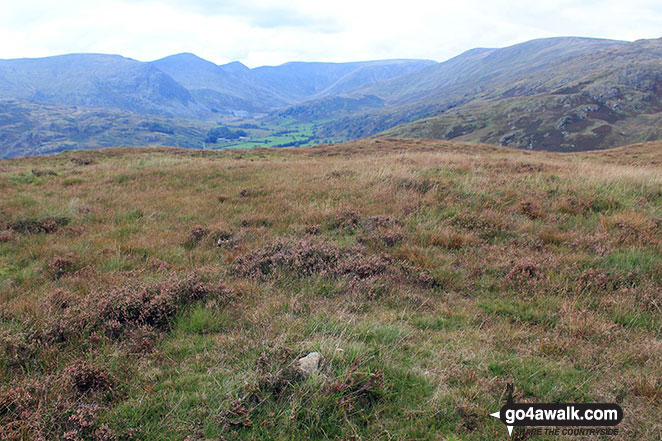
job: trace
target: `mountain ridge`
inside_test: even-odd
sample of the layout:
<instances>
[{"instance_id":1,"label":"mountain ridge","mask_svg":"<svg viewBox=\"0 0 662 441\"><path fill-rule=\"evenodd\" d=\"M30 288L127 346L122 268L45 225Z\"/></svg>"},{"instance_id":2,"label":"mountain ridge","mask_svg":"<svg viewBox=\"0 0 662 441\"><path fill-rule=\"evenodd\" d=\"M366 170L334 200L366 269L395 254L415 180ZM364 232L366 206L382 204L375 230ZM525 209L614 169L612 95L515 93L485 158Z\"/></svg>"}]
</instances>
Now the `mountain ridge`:
<instances>
[{"instance_id":1,"label":"mountain ridge","mask_svg":"<svg viewBox=\"0 0 662 441\"><path fill-rule=\"evenodd\" d=\"M176 127L188 126L176 120L196 122L195 126L232 123L265 124L284 135L291 123L308 125L306 142L349 140L377 135L454 139L533 149L571 151L618 146L662 138L662 68L662 39L637 40L633 42L580 37L556 37L533 40L502 48L474 48L440 63L428 60L399 59L341 63L315 62L289 62L281 65L250 68L237 61L218 65L187 51L145 63L118 55L92 54L72 54L36 59L0 60L0 99L15 99L26 108L19 115L35 114L34 105L50 106L56 121L67 111L57 106L77 106L88 109L105 109L128 113L120 118L117 112L105 120L116 120L131 133L135 127L124 123L142 118L165 118ZM66 131L51 134L50 126L32 120L0 126L0 139L14 139L21 126L30 139L64 139L62 146L83 145ZM22 141L17 141L22 154L30 154ZM290 138L279 140L278 145L295 141ZM158 135L155 142L166 142ZM180 140L177 145L190 145Z\"/></svg>"},{"instance_id":2,"label":"mountain ridge","mask_svg":"<svg viewBox=\"0 0 662 441\"><path fill-rule=\"evenodd\" d=\"M662 90L662 45L659 40L642 40L631 43L613 40L599 40L573 37L535 40L503 49L474 51L460 55L448 61L403 77L397 82L389 80L358 90L354 94L372 94L385 100L385 109L360 113L325 123L319 132L325 135L342 133L351 138L370 136L382 132L386 135L410 136L478 141L519 147L562 151L621 145L655 139L661 135L657 130L660 108L656 90ZM409 89L397 87L405 84Z\"/></svg>"},{"instance_id":3,"label":"mountain ridge","mask_svg":"<svg viewBox=\"0 0 662 441\"><path fill-rule=\"evenodd\" d=\"M159 115L178 115L195 118L201 116L203 110L197 104L188 90L164 73L150 65L118 55L90 54L68 54L48 58L5 60L0 61L0 77L3 81L0 85L0 96L7 98L17 98L45 104L74 105L94 107L108 107L140 113L147 113Z\"/></svg>"}]
</instances>

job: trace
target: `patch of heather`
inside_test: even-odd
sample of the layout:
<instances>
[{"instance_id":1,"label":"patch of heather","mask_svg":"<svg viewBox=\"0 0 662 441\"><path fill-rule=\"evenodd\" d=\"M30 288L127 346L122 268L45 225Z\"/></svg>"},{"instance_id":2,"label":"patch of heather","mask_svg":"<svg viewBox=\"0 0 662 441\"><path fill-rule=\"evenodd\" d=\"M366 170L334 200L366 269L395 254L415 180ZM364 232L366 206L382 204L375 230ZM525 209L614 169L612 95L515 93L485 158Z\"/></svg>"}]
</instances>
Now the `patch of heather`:
<instances>
[{"instance_id":1,"label":"patch of heather","mask_svg":"<svg viewBox=\"0 0 662 441\"><path fill-rule=\"evenodd\" d=\"M479 215L472 212L463 212L449 219L448 223L452 226L457 227L475 234L482 239L491 239L505 232L512 231L511 227L501 213L489 209L482 211Z\"/></svg>"},{"instance_id":2,"label":"patch of heather","mask_svg":"<svg viewBox=\"0 0 662 441\"><path fill-rule=\"evenodd\" d=\"M520 202L519 209L520 213L524 215L530 219L537 219L542 217L543 213L538 203L530 200Z\"/></svg>"},{"instance_id":3,"label":"patch of heather","mask_svg":"<svg viewBox=\"0 0 662 441\"><path fill-rule=\"evenodd\" d=\"M56 439L82 441L110 441L129 438L119 436L105 424L99 422L99 417L107 410L108 402L100 396L110 392L111 378L103 369L93 367L81 360L68 367L63 374L51 374L37 380L29 379L13 382L0 390L0 439L15 441L28 439L42 441ZM123 435L132 435L130 430Z\"/></svg>"},{"instance_id":4,"label":"patch of heather","mask_svg":"<svg viewBox=\"0 0 662 441\"><path fill-rule=\"evenodd\" d=\"M155 272L158 273L166 273L171 267L169 263L161 259L155 258L154 258L150 260L150 269Z\"/></svg>"},{"instance_id":5,"label":"patch of heather","mask_svg":"<svg viewBox=\"0 0 662 441\"><path fill-rule=\"evenodd\" d=\"M1 232L0 233L0 243L8 243L12 241L13 241L14 238L11 232L9 231L3 231Z\"/></svg>"},{"instance_id":6,"label":"patch of heather","mask_svg":"<svg viewBox=\"0 0 662 441\"><path fill-rule=\"evenodd\" d=\"M402 224L398 220L386 215L377 215L369 217L363 219L361 223L364 230L369 231L380 229L385 229L390 228L394 226L399 226Z\"/></svg>"},{"instance_id":7,"label":"patch of heather","mask_svg":"<svg viewBox=\"0 0 662 441\"><path fill-rule=\"evenodd\" d=\"M320 275L325 276L335 276L348 274L363 278L373 274L385 272L390 262L386 256L374 256L366 255L364 249L359 247L343 249L326 242L307 240L278 240L238 258L233 267L233 272L237 275L244 277L263 277L273 275L280 271L290 271L302 276Z\"/></svg>"},{"instance_id":8,"label":"patch of heather","mask_svg":"<svg viewBox=\"0 0 662 441\"><path fill-rule=\"evenodd\" d=\"M606 294L611 292L618 288L620 281L615 277L605 273L604 272L594 268L588 268L582 272L582 274L577 278L576 289L579 293L586 292L601 294Z\"/></svg>"},{"instance_id":9,"label":"patch of heather","mask_svg":"<svg viewBox=\"0 0 662 441\"><path fill-rule=\"evenodd\" d=\"M511 268L505 277L505 280L510 282L516 285L520 285L538 280L542 277L542 266L530 258L524 258L513 262Z\"/></svg>"},{"instance_id":10,"label":"patch of heather","mask_svg":"<svg viewBox=\"0 0 662 441\"><path fill-rule=\"evenodd\" d=\"M103 391L110 391L112 387L113 382L109 374L105 369L94 366L87 361L78 358L65 369L65 376L71 383L74 390L80 394L85 394L90 392Z\"/></svg>"},{"instance_id":11,"label":"patch of heather","mask_svg":"<svg viewBox=\"0 0 662 441\"><path fill-rule=\"evenodd\" d=\"M307 225L303 227L303 232L304 234L313 235L318 235L320 231L320 227L316 224L311 224L313 225Z\"/></svg>"},{"instance_id":12,"label":"patch of heather","mask_svg":"<svg viewBox=\"0 0 662 441\"><path fill-rule=\"evenodd\" d=\"M196 273L183 278L96 291L80 297L60 289L53 291L41 304L46 320L44 324L30 319L23 320L23 330L5 331L0 336L0 363L16 381L0 391L0 439L16 440L23 439L26 433L33 439L52 439L52 434L59 434L59 439L82 440L113 440L117 437L108 427L98 423L97 417L102 412L106 397L115 395L114 386L117 382L103 363L90 362L86 357L99 346L115 345L125 353L141 355L150 352L160 335L169 328L174 316L193 302L207 300L215 303L229 299L231 292L220 283L207 283ZM18 375L26 370L43 373L39 382ZM68 358L72 359L61 371L56 367Z\"/></svg>"},{"instance_id":13,"label":"patch of heather","mask_svg":"<svg viewBox=\"0 0 662 441\"><path fill-rule=\"evenodd\" d=\"M67 430L62 436L64 440L71 441L97 440L100 441L113 441L118 439L117 434L112 431L106 424L99 424L98 419L103 410L101 407L95 404L87 404L83 403L76 408L67 420Z\"/></svg>"},{"instance_id":14,"label":"patch of heather","mask_svg":"<svg viewBox=\"0 0 662 441\"><path fill-rule=\"evenodd\" d=\"M104 336L125 342L133 352L145 352L149 350L159 333L168 329L174 316L193 302L212 298L227 300L232 292L220 284L205 283L196 273L185 278L97 291L82 297L73 295L61 290L56 290L41 304L46 318L43 325L32 319L25 318L23 330L5 331L0 335L0 358L5 368L15 370L39 367L43 359L49 359L49 354L57 349L56 344L83 342L76 350L86 350Z\"/></svg>"},{"instance_id":15,"label":"patch of heather","mask_svg":"<svg viewBox=\"0 0 662 441\"><path fill-rule=\"evenodd\" d=\"M95 163L93 159L87 158L86 158L75 157L70 159L71 164L75 165L76 166L84 166L91 165Z\"/></svg>"},{"instance_id":16,"label":"patch of heather","mask_svg":"<svg viewBox=\"0 0 662 441\"><path fill-rule=\"evenodd\" d=\"M378 215L369 217L362 219L361 223L362 231L357 238L358 242L367 246L380 247L393 247L404 240L405 237L400 228L401 224L398 220L384 215Z\"/></svg>"},{"instance_id":17,"label":"patch of heather","mask_svg":"<svg viewBox=\"0 0 662 441\"><path fill-rule=\"evenodd\" d=\"M379 230L381 231L376 231L369 234L359 236L357 239L360 243L367 245L379 245L389 247L393 247L399 243L403 241L404 237L403 233L397 230Z\"/></svg>"},{"instance_id":18,"label":"patch of heather","mask_svg":"<svg viewBox=\"0 0 662 441\"><path fill-rule=\"evenodd\" d=\"M9 228L18 233L26 233L35 234L42 233L49 234L57 231L70 223L70 218L59 216L46 216L44 217L31 217L19 218L10 223Z\"/></svg>"},{"instance_id":19,"label":"patch of heather","mask_svg":"<svg viewBox=\"0 0 662 441\"><path fill-rule=\"evenodd\" d=\"M327 228L331 230L340 230L349 231L359 228L361 221L361 217L359 212L352 208L344 207L330 217L327 223Z\"/></svg>"},{"instance_id":20,"label":"patch of heather","mask_svg":"<svg viewBox=\"0 0 662 441\"><path fill-rule=\"evenodd\" d=\"M243 277L254 277L261 278L272 275L278 271L293 271L306 277L315 274L332 276L338 274L340 261L345 257L339 248L328 243L309 240L278 240L260 248L256 249L238 258L235 262L232 269L234 274Z\"/></svg>"},{"instance_id":21,"label":"patch of heather","mask_svg":"<svg viewBox=\"0 0 662 441\"><path fill-rule=\"evenodd\" d=\"M0 360L6 369L14 371L38 368L58 349L54 344L84 342L74 349L82 351L94 346L103 336L126 343L131 352L145 353L150 350L159 333L168 329L174 316L193 302L212 298L227 300L232 293L221 284L204 283L199 276L194 274L182 280L176 280L98 291L81 298L57 289L44 301L42 306L46 320L43 325L31 319L24 319L23 330L5 331L0 335Z\"/></svg>"},{"instance_id":22,"label":"patch of heather","mask_svg":"<svg viewBox=\"0 0 662 441\"><path fill-rule=\"evenodd\" d=\"M7 331L3 331L0 335L0 356L2 359L2 364L7 371L14 370L33 369L36 365L37 357L43 346L41 337L38 331L30 326L25 331L17 331L13 332Z\"/></svg>"},{"instance_id":23,"label":"patch of heather","mask_svg":"<svg viewBox=\"0 0 662 441\"><path fill-rule=\"evenodd\" d=\"M72 253L68 253L62 256L55 256L51 261L48 266L48 270L51 276L56 280L62 277L75 271L78 265L77 258Z\"/></svg>"},{"instance_id":24,"label":"patch of heather","mask_svg":"<svg viewBox=\"0 0 662 441\"><path fill-rule=\"evenodd\" d=\"M366 292L370 299L379 295L371 292L374 288L372 281L385 280L395 283L425 287L434 287L439 285L430 274L405 262L397 261L388 255L371 253L364 246L342 247L326 242L306 239L300 240L291 239L289 240L277 240L261 248L252 251L236 259L231 270L235 276L261 279L278 278L285 274L294 274L299 277L317 276L335 278L347 278L351 281L352 291Z\"/></svg>"},{"instance_id":25,"label":"patch of heather","mask_svg":"<svg viewBox=\"0 0 662 441\"><path fill-rule=\"evenodd\" d=\"M424 194L430 191L437 186L438 183L426 178L400 178L395 180L394 179L395 188L402 190L407 190L419 193Z\"/></svg>"},{"instance_id":26,"label":"patch of heather","mask_svg":"<svg viewBox=\"0 0 662 441\"><path fill-rule=\"evenodd\" d=\"M230 291L221 284L205 283L198 274L192 274L182 280L174 279L160 282L123 287L95 292L81 299L71 306L62 309L60 313L50 316L48 327L48 337L57 340L84 330L90 331L101 330L113 338L119 338L128 331L142 327L160 330L167 329L174 315L193 302L214 297L229 297Z\"/></svg>"},{"instance_id":27,"label":"patch of heather","mask_svg":"<svg viewBox=\"0 0 662 441\"><path fill-rule=\"evenodd\" d=\"M189 231L188 235L184 241L183 245L188 248L192 248L198 245L201 241L207 237L210 233L209 229L205 228L201 226L195 226Z\"/></svg>"}]
</instances>

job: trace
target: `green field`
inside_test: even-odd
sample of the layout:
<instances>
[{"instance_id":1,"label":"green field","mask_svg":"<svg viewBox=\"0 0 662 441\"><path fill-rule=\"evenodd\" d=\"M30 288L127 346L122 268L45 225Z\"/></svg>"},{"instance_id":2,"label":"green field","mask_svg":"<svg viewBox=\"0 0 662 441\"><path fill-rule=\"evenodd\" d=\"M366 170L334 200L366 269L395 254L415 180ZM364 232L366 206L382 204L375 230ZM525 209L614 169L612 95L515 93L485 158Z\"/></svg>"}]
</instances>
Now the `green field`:
<instances>
[{"instance_id":1,"label":"green field","mask_svg":"<svg viewBox=\"0 0 662 441\"><path fill-rule=\"evenodd\" d=\"M296 147L343 142L343 140L330 138L326 139L322 138L317 138L315 134L316 123L298 123L292 120L287 120L277 125L264 123L259 125L259 129L245 129L250 138L246 140L229 140L225 141L221 140L214 144L205 144L206 149L218 150L230 148L235 149L243 149L261 147Z\"/></svg>"}]
</instances>

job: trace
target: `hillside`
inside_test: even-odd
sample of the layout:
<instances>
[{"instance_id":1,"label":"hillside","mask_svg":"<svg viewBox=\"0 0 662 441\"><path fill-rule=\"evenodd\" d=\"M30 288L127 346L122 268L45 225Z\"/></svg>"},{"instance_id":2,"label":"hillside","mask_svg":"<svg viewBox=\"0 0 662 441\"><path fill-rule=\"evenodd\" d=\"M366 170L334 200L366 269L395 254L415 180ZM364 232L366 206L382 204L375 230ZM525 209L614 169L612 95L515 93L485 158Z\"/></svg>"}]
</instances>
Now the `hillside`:
<instances>
[{"instance_id":1,"label":"hillside","mask_svg":"<svg viewBox=\"0 0 662 441\"><path fill-rule=\"evenodd\" d=\"M87 54L72 54L38 59L0 60L0 97L27 100L37 103L46 104L118 109L141 114L151 114L195 118L203 116L207 111L196 103L189 91L170 77L148 64L115 55Z\"/></svg>"},{"instance_id":2,"label":"hillside","mask_svg":"<svg viewBox=\"0 0 662 441\"><path fill-rule=\"evenodd\" d=\"M503 424L488 415L504 405L506 384L514 383L516 400L540 402L620 402L626 415L614 440L657 441L662 430L662 384L660 380L662 320L662 143L654 142L605 151L560 154L450 141L388 138L309 148L208 151L160 148L115 148L0 161L0 439L150 440L277 439L505 440L508 436ZM317 372L307 377L295 368L297 359L315 351L322 355Z\"/></svg>"},{"instance_id":3,"label":"hillside","mask_svg":"<svg viewBox=\"0 0 662 441\"><path fill-rule=\"evenodd\" d=\"M200 122L149 115L145 116L119 110L87 107L37 104L29 101L0 99L0 158L56 153L64 150L89 149L122 145L128 146L147 145L166 145L189 148L204 148L204 140L210 125Z\"/></svg>"},{"instance_id":4,"label":"hillside","mask_svg":"<svg viewBox=\"0 0 662 441\"><path fill-rule=\"evenodd\" d=\"M0 100L5 116L0 122L0 157L43 154L57 152L67 148L83 149L124 145L163 145L183 147L202 147L205 131L215 124L235 123L242 119L255 126L255 119L265 117L269 113L299 102L331 96L332 109L339 107L334 94L359 88L375 82L411 72L434 63L422 60L393 60L347 63L295 63L250 69L237 61L220 66L189 53L182 53L147 63L114 55L92 54L74 54L36 59L0 60ZM291 131L288 122L269 121L274 133ZM346 104L347 114L364 107L364 102ZM312 136L317 143L322 140Z\"/></svg>"},{"instance_id":5,"label":"hillside","mask_svg":"<svg viewBox=\"0 0 662 441\"><path fill-rule=\"evenodd\" d=\"M567 152L600 149L662 139L662 39L630 42L589 38L565 37L534 40L504 48L476 48L442 63L423 60L389 60L340 63L293 62L250 69L239 62L217 65L187 52L146 63L114 55L76 54L40 59L0 60L0 100L19 103L20 115L40 115L21 122L13 115L11 125L0 126L0 138L7 141L0 147L5 157L59 151L65 148L89 148L118 145L166 145L188 147L201 147L200 128L229 124L267 125L273 133L288 133L290 126L311 127L311 135L274 144L315 144L379 136L451 139L528 149ZM91 114L104 122L80 133L70 131L66 120L71 113ZM159 127L165 124L183 136L146 135L143 125ZM264 139L261 131L253 143L262 144Z\"/></svg>"},{"instance_id":6,"label":"hillside","mask_svg":"<svg viewBox=\"0 0 662 441\"><path fill-rule=\"evenodd\" d=\"M278 92L255 82L250 76L250 69L240 63L235 63L225 66L220 66L191 54L179 54L151 62L151 65L168 74L189 90L197 100L210 108L222 113L242 112L265 113L273 109L285 106L288 102L279 96Z\"/></svg>"},{"instance_id":7,"label":"hillside","mask_svg":"<svg viewBox=\"0 0 662 441\"><path fill-rule=\"evenodd\" d=\"M250 69L238 62L219 66L190 54L179 54L150 63L168 74L190 90L199 98L203 99L213 91L241 101L235 105L236 110L255 112L273 110L307 100L349 92L376 82L410 73L435 63L431 61L421 60L391 60L339 63L291 62L276 66L266 66ZM225 109L229 106L219 103L219 109Z\"/></svg>"},{"instance_id":8,"label":"hillside","mask_svg":"<svg viewBox=\"0 0 662 441\"><path fill-rule=\"evenodd\" d=\"M630 43L616 41L579 38L554 38L532 41L501 49L479 49L470 51L448 61L393 80L389 80L355 91L356 96L371 94L385 101L384 110L359 112L324 124L319 134L359 138L385 131L384 135L462 140L540 150L574 151L617 146L658 139L662 108L659 101L662 70L662 40L643 40Z\"/></svg>"},{"instance_id":9,"label":"hillside","mask_svg":"<svg viewBox=\"0 0 662 441\"><path fill-rule=\"evenodd\" d=\"M427 60L380 60L378 61L367 61L342 63L300 62L291 62L278 66L269 66L259 67L253 70L252 75L257 81L279 91L287 97L291 103L301 102L313 98L319 98L349 92L386 79L395 78L421 69L437 63Z\"/></svg>"},{"instance_id":10,"label":"hillside","mask_svg":"<svg viewBox=\"0 0 662 441\"><path fill-rule=\"evenodd\" d=\"M43 104L76 106L122 110L144 115L150 114L198 119L209 118L212 113L230 113L239 111L255 113L264 112L305 100L353 90L375 82L415 71L435 62L420 60L393 60L340 63L318 63L296 62L250 69L238 62L220 66L189 53L183 53L147 63L114 55L92 54L72 54L45 58L0 60L0 98L12 98Z\"/></svg>"}]
</instances>

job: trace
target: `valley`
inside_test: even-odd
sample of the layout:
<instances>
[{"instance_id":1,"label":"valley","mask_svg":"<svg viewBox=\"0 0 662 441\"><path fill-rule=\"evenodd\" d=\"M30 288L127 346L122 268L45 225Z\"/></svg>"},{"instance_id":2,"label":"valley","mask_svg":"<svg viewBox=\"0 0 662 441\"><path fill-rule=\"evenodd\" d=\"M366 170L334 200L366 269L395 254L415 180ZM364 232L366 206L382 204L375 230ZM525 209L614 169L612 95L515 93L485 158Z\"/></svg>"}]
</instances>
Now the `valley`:
<instances>
[{"instance_id":1,"label":"valley","mask_svg":"<svg viewBox=\"0 0 662 441\"><path fill-rule=\"evenodd\" d=\"M293 62L277 66L249 68L239 62L217 65L187 52L144 63L115 55L75 54L39 59L0 60L0 157L12 157L100 147L156 145L207 149L320 145L377 136L410 137L478 142L524 149L571 152L607 148L660 139L662 75L662 40L640 40L633 42L575 37L532 40L505 48L475 48L442 63L426 60L389 60L340 63ZM255 125L257 132L241 142L204 143L207 133L215 127Z\"/></svg>"},{"instance_id":2,"label":"valley","mask_svg":"<svg viewBox=\"0 0 662 441\"><path fill-rule=\"evenodd\" d=\"M4 2L0 16L0 297L0 441L662 441L662 3L654 1L461 1L149 0L65 1Z\"/></svg>"}]
</instances>

